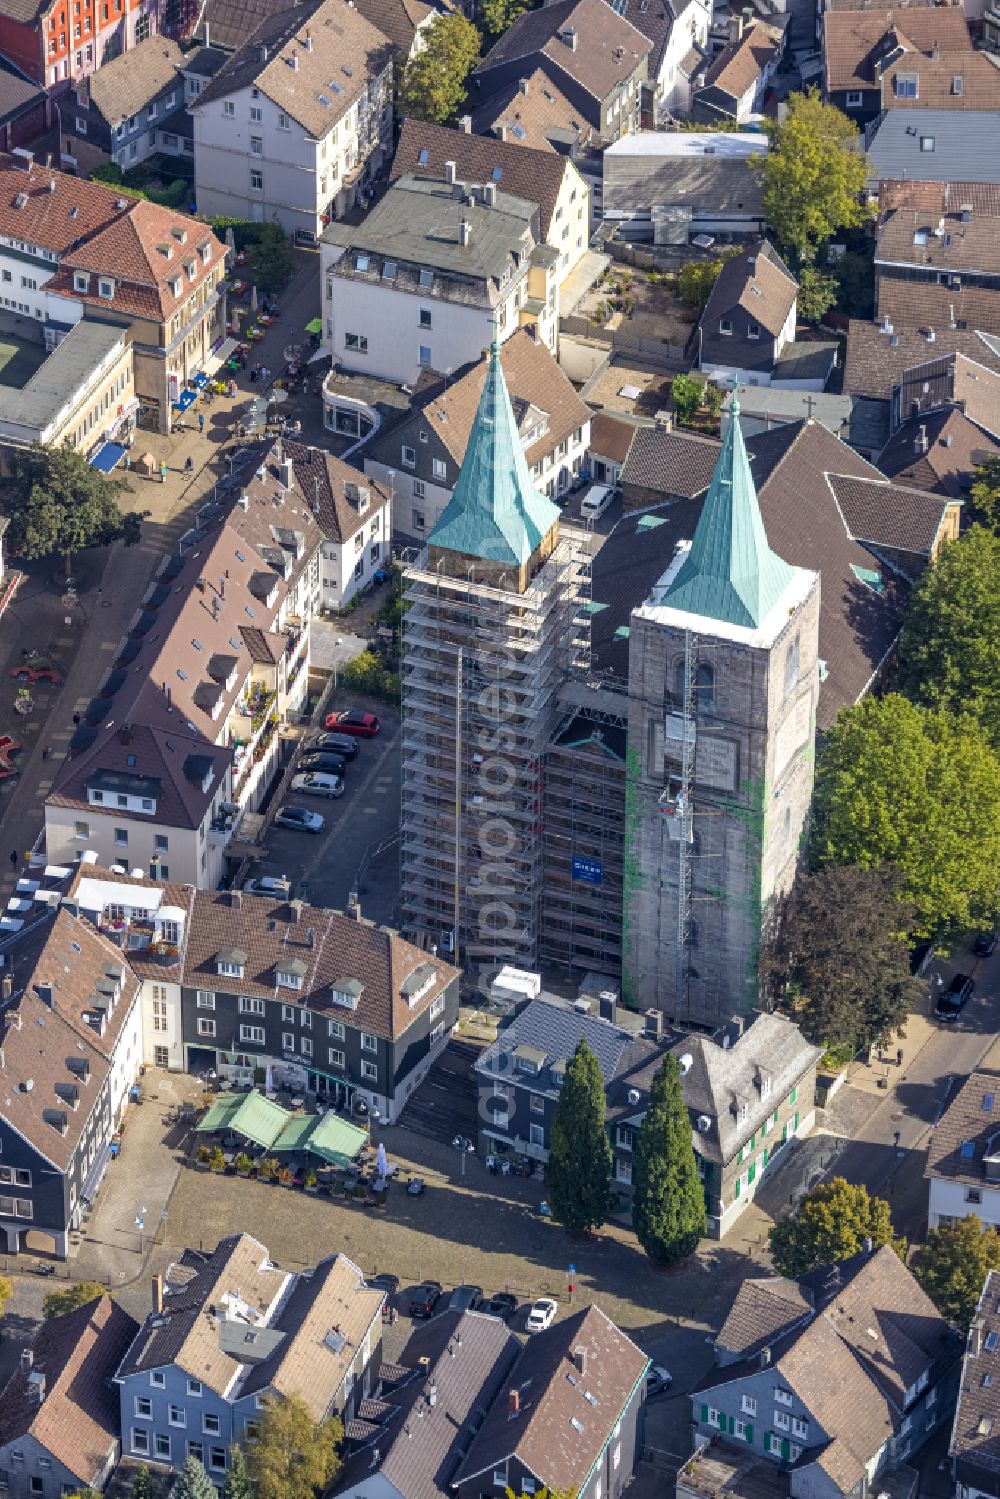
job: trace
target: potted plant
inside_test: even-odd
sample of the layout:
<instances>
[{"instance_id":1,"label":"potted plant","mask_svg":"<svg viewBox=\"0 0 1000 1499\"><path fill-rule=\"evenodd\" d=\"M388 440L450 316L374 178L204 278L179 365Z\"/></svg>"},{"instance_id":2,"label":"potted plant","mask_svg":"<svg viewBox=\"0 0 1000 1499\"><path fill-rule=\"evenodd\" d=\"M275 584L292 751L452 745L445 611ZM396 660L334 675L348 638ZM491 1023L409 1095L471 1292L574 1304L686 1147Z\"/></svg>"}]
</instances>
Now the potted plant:
<instances>
[{"instance_id":1,"label":"potted plant","mask_svg":"<svg viewBox=\"0 0 1000 1499\"><path fill-rule=\"evenodd\" d=\"M277 1179L280 1184L284 1186L291 1187L294 1183L294 1175L290 1167L286 1165L279 1168L277 1172Z\"/></svg>"},{"instance_id":2,"label":"potted plant","mask_svg":"<svg viewBox=\"0 0 1000 1499\"><path fill-rule=\"evenodd\" d=\"M245 1152L241 1151L236 1156L234 1162L235 1172L242 1177L249 1177L252 1169L252 1163L250 1158Z\"/></svg>"},{"instance_id":3,"label":"potted plant","mask_svg":"<svg viewBox=\"0 0 1000 1499\"><path fill-rule=\"evenodd\" d=\"M209 1161L209 1165L211 1170L216 1173L224 1171L226 1165L225 1156L221 1146L217 1144L210 1152Z\"/></svg>"},{"instance_id":4,"label":"potted plant","mask_svg":"<svg viewBox=\"0 0 1000 1499\"><path fill-rule=\"evenodd\" d=\"M201 1167L206 1168L210 1166L212 1152L210 1147L206 1143L199 1144L196 1154L196 1158L197 1162Z\"/></svg>"},{"instance_id":5,"label":"potted plant","mask_svg":"<svg viewBox=\"0 0 1000 1499\"><path fill-rule=\"evenodd\" d=\"M276 1159L272 1157L264 1157L261 1161L258 1168L258 1179L272 1183L276 1182L277 1163Z\"/></svg>"},{"instance_id":6,"label":"potted plant","mask_svg":"<svg viewBox=\"0 0 1000 1499\"><path fill-rule=\"evenodd\" d=\"M318 1178L315 1170L309 1169L305 1177L305 1191L315 1196L318 1191Z\"/></svg>"}]
</instances>

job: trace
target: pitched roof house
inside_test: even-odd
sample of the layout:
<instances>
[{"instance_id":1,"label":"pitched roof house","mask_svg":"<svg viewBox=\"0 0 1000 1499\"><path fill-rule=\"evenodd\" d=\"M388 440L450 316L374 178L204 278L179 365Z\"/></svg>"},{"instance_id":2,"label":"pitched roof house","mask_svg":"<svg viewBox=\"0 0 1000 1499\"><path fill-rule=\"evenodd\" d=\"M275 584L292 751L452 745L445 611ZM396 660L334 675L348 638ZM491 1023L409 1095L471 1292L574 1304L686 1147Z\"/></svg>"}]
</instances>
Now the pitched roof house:
<instances>
[{"instance_id":1,"label":"pitched roof house","mask_svg":"<svg viewBox=\"0 0 1000 1499\"><path fill-rule=\"evenodd\" d=\"M977 1216L983 1223L1000 1225L1000 1077L988 1070L976 1070L965 1080L932 1133L924 1175L929 1184L928 1227L947 1226L966 1216Z\"/></svg>"},{"instance_id":2,"label":"pitched roof house","mask_svg":"<svg viewBox=\"0 0 1000 1499\"><path fill-rule=\"evenodd\" d=\"M698 367L712 378L731 384L753 371L759 379L777 378L777 366L783 350L794 341L798 284L770 242L765 240L724 262L698 324Z\"/></svg>"},{"instance_id":3,"label":"pitched roof house","mask_svg":"<svg viewBox=\"0 0 1000 1499\"><path fill-rule=\"evenodd\" d=\"M734 18L735 34L706 70L694 80L691 117L703 124L713 124L721 119L744 124L762 111L769 84L778 69L783 52L786 21L784 17L775 15L766 20L761 17L752 20L744 27L742 17Z\"/></svg>"},{"instance_id":4,"label":"pitched roof house","mask_svg":"<svg viewBox=\"0 0 1000 1499\"><path fill-rule=\"evenodd\" d=\"M877 316L896 327L925 329L972 328L988 333L1000 333L1000 257L996 248L1000 217L977 214L970 203L956 204L951 210L937 214L918 207L899 206L886 212L879 227L875 256Z\"/></svg>"},{"instance_id":5,"label":"pitched roof house","mask_svg":"<svg viewBox=\"0 0 1000 1499\"><path fill-rule=\"evenodd\" d=\"M907 104L923 104L918 83L910 84L909 79L936 70L935 53L948 55L950 70L976 69L978 54L974 54L967 21L961 8L907 8L903 10L843 10L827 13L823 23L823 63L825 96L861 124L885 110ZM961 93L950 97L945 107L954 108L964 102ZM886 78L894 79L898 71L899 79L886 89Z\"/></svg>"},{"instance_id":6,"label":"pitched roof house","mask_svg":"<svg viewBox=\"0 0 1000 1499\"><path fill-rule=\"evenodd\" d=\"M987 1275L968 1335L949 1449L956 1485L962 1492L994 1497L1000 1490L1000 1273L992 1269Z\"/></svg>"}]
</instances>

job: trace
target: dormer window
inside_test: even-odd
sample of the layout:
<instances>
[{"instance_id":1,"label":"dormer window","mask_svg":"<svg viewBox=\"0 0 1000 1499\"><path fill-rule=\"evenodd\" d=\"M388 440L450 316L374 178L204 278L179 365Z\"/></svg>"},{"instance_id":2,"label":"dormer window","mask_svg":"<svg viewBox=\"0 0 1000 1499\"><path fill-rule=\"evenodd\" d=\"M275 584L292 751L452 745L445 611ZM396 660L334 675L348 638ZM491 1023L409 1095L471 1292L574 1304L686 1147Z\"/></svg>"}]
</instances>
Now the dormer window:
<instances>
[{"instance_id":1,"label":"dormer window","mask_svg":"<svg viewBox=\"0 0 1000 1499\"><path fill-rule=\"evenodd\" d=\"M211 258L212 251L210 242L205 242L200 248L201 261L203 265L207 265Z\"/></svg>"},{"instance_id":2,"label":"dormer window","mask_svg":"<svg viewBox=\"0 0 1000 1499\"><path fill-rule=\"evenodd\" d=\"M295 959L290 961L283 961L276 971L276 981L278 986L296 990L302 990L307 966L300 960Z\"/></svg>"},{"instance_id":3,"label":"dormer window","mask_svg":"<svg viewBox=\"0 0 1000 1499\"><path fill-rule=\"evenodd\" d=\"M73 281L74 290L79 292L86 293L90 291L90 274L82 272L74 272Z\"/></svg>"},{"instance_id":4,"label":"dormer window","mask_svg":"<svg viewBox=\"0 0 1000 1499\"><path fill-rule=\"evenodd\" d=\"M110 278L104 277L100 277L98 283L98 291L100 298L110 300L114 297L115 282Z\"/></svg>"},{"instance_id":5,"label":"dormer window","mask_svg":"<svg viewBox=\"0 0 1000 1499\"><path fill-rule=\"evenodd\" d=\"M171 235L182 245L186 243L187 239L187 230L181 225L174 225L171 229Z\"/></svg>"},{"instance_id":6,"label":"dormer window","mask_svg":"<svg viewBox=\"0 0 1000 1499\"><path fill-rule=\"evenodd\" d=\"M186 263L185 268L189 281L194 281L197 274L197 264L195 260L191 260Z\"/></svg>"},{"instance_id":7,"label":"dormer window","mask_svg":"<svg viewBox=\"0 0 1000 1499\"><path fill-rule=\"evenodd\" d=\"M759 1094L762 1099L767 1098L771 1092L771 1076L764 1068L758 1067L756 1070L755 1081Z\"/></svg>"},{"instance_id":8,"label":"dormer window","mask_svg":"<svg viewBox=\"0 0 1000 1499\"><path fill-rule=\"evenodd\" d=\"M216 961L217 972L221 975L239 978L243 978L247 961L247 955L244 951L237 949L224 949L217 954Z\"/></svg>"},{"instance_id":9,"label":"dormer window","mask_svg":"<svg viewBox=\"0 0 1000 1499\"><path fill-rule=\"evenodd\" d=\"M335 1004L351 1010L356 1010L365 986L357 979L352 977L340 977L331 986L331 1002Z\"/></svg>"}]
</instances>

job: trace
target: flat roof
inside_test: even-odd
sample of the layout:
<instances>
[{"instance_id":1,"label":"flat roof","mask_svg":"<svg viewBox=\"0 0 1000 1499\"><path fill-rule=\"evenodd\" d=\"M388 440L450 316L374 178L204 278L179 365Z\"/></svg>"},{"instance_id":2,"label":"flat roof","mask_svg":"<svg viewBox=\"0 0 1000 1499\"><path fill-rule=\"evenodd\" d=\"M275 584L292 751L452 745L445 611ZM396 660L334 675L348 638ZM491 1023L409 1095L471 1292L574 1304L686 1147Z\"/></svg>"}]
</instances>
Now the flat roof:
<instances>
[{"instance_id":1,"label":"flat roof","mask_svg":"<svg viewBox=\"0 0 1000 1499\"><path fill-rule=\"evenodd\" d=\"M53 422L91 376L126 338L127 328L95 321L84 320L76 324L21 389L0 386L0 436L9 435L8 427L16 427L42 432Z\"/></svg>"},{"instance_id":2,"label":"flat roof","mask_svg":"<svg viewBox=\"0 0 1000 1499\"><path fill-rule=\"evenodd\" d=\"M634 156L661 157L698 157L707 156L742 158L766 153L768 146L767 138L760 132L701 132L689 131L677 132L644 131L625 136L607 147L603 153L605 157Z\"/></svg>"}]
</instances>

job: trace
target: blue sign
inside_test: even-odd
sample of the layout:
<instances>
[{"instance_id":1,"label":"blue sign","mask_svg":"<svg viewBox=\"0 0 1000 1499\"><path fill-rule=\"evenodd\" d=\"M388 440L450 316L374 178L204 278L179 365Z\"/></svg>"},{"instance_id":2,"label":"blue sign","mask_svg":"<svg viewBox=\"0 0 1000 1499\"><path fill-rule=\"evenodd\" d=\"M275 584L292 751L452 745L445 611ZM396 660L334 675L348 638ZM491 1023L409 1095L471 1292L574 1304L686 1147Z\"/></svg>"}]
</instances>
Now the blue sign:
<instances>
[{"instance_id":1,"label":"blue sign","mask_svg":"<svg viewBox=\"0 0 1000 1499\"><path fill-rule=\"evenodd\" d=\"M571 863L572 875L572 880L596 886L601 886L603 882L603 866L600 861L583 856L573 855Z\"/></svg>"}]
</instances>

